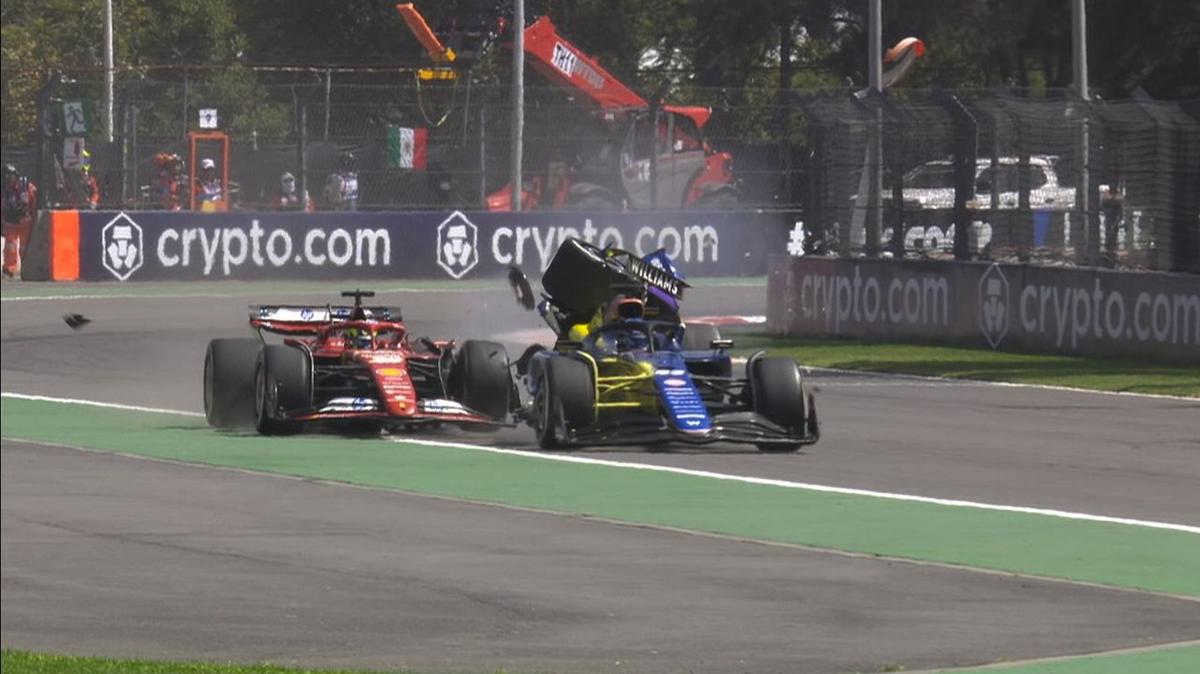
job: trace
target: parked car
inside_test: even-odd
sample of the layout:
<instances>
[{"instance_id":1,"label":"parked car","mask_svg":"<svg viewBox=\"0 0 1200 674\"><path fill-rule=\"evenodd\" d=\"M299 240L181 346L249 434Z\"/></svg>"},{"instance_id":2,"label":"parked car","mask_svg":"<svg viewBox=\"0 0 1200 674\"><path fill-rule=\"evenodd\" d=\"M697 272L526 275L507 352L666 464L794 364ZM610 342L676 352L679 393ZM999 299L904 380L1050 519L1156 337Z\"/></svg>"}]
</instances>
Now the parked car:
<instances>
[{"instance_id":1,"label":"parked car","mask_svg":"<svg viewBox=\"0 0 1200 674\"><path fill-rule=\"evenodd\" d=\"M905 249L915 251L952 250L954 235L952 211L955 199L954 161L948 159L928 161L908 171L902 178ZM981 252L998 237L999 245L1009 245L1013 238L1010 217L1019 207L1020 159L1015 156L1002 156L994 166L988 157L976 159L974 190L967 200L967 208L973 213L968 234L968 249ZM1058 157L1050 155L1031 155L1028 163L1029 208L1034 214L1034 245L1065 245L1064 217L1075 205L1075 187L1061 185L1056 167ZM851 244L863 245L865 234L863 225L868 204L856 193L850 197L851 217ZM885 210L891 210L893 193L886 178L880 197ZM996 189L996 217L991 219L993 185ZM892 236L891 227L885 227L881 238L889 241ZM861 186L865 184L860 174L853 179Z\"/></svg>"},{"instance_id":2,"label":"parked car","mask_svg":"<svg viewBox=\"0 0 1200 674\"><path fill-rule=\"evenodd\" d=\"M954 168L952 160L944 159L927 162L909 171L903 178L904 210L951 209L954 205ZM968 204L969 208L981 210L990 208L993 183L998 191L997 209L1017 209L1019 204L1019 158L1014 156L998 157L998 164L993 166L990 158L979 158L976 163L974 193ZM1028 173L1031 210L1069 210L1075 204L1075 187L1061 185L1056 169L1057 157L1046 155L1032 155L1029 160ZM891 200L891 191L885 189L883 195L885 206Z\"/></svg>"}]
</instances>

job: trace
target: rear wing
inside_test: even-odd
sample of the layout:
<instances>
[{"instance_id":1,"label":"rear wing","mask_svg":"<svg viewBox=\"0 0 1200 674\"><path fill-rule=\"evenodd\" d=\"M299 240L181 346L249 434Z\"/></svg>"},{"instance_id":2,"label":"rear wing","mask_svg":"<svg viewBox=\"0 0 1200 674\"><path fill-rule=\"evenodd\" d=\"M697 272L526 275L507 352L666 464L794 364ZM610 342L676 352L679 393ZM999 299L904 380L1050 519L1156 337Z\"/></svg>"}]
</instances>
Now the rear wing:
<instances>
[{"instance_id":1,"label":"rear wing","mask_svg":"<svg viewBox=\"0 0 1200 674\"><path fill-rule=\"evenodd\" d=\"M678 300L682 298L684 289L690 287L687 282L666 270L647 262L632 252L618 249L608 249L607 253L609 257L621 260L626 274L649 286L660 289Z\"/></svg>"},{"instance_id":2,"label":"rear wing","mask_svg":"<svg viewBox=\"0 0 1200 674\"><path fill-rule=\"evenodd\" d=\"M400 309L396 307L374 306L364 306L357 308L361 312L356 318L354 306L340 305L313 306L309 305L251 305L249 312L250 324L256 328L278 333L293 334L317 334L321 328L336 322L353 320L402 321Z\"/></svg>"}]
</instances>

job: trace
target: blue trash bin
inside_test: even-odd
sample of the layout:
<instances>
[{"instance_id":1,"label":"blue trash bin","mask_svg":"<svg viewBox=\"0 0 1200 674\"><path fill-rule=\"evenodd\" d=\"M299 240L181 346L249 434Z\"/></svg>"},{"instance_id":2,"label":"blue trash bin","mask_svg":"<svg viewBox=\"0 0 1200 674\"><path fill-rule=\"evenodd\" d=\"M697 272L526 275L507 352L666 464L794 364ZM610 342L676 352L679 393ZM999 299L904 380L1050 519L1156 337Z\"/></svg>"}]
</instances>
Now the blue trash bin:
<instances>
[{"instance_id":1,"label":"blue trash bin","mask_svg":"<svg viewBox=\"0 0 1200 674\"><path fill-rule=\"evenodd\" d=\"M1033 211L1033 246L1045 246L1050 230L1052 222L1052 213L1049 211Z\"/></svg>"}]
</instances>

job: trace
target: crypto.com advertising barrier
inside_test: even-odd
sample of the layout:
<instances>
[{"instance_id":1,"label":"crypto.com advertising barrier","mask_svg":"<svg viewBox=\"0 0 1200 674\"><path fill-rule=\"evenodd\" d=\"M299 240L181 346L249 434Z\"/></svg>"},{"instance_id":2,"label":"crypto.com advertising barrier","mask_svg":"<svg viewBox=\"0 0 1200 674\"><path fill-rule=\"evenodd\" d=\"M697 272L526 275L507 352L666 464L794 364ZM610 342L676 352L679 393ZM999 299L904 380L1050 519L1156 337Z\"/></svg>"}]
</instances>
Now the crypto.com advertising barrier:
<instances>
[{"instance_id":1,"label":"crypto.com advertising barrier","mask_svg":"<svg viewBox=\"0 0 1200 674\"><path fill-rule=\"evenodd\" d=\"M765 275L767 252L783 250L787 231L779 214L728 212L681 212L640 214L537 213L531 214L440 212L402 213L333 213L299 214L263 213L90 212L80 212L80 279L94 281L354 278L458 279L499 277L512 263L536 275L548 265L562 240L577 236L602 247L609 245L644 254L664 247L688 276Z\"/></svg>"},{"instance_id":2,"label":"crypto.com advertising barrier","mask_svg":"<svg viewBox=\"0 0 1200 674\"><path fill-rule=\"evenodd\" d=\"M1077 355L1114 355L1200 364L1200 275L1057 268L1002 264L919 261L862 260L771 256L768 286L768 328L775 334L840 335L890 341L923 340L986 346L996 349L1054 351Z\"/></svg>"}]
</instances>

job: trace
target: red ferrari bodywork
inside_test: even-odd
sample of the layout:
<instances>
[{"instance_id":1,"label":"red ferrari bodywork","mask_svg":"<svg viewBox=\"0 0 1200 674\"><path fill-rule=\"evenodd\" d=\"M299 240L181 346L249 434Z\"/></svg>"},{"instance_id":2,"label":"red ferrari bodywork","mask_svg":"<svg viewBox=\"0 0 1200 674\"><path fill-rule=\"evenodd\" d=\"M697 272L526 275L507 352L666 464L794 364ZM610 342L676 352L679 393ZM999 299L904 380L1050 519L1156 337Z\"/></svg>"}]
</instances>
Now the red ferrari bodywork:
<instances>
[{"instance_id":1,"label":"red ferrari bodywork","mask_svg":"<svg viewBox=\"0 0 1200 674\"><path fill-rule=\"evenodd\" d=\"M447 389L455 344L453 340L418 339L415 345L410 339L405 324L393 316L393 310L381 307L335 307L266 306L252 308L249 325L257 331L284 335L284 344L308 352L312 363L312 405L310 409L286 411L286 419L293 421L371 420L398 425L444 422L463 425L504 425L504 421L495 419L468 408L452 398Z\"/></svg>"}]
</instances>

